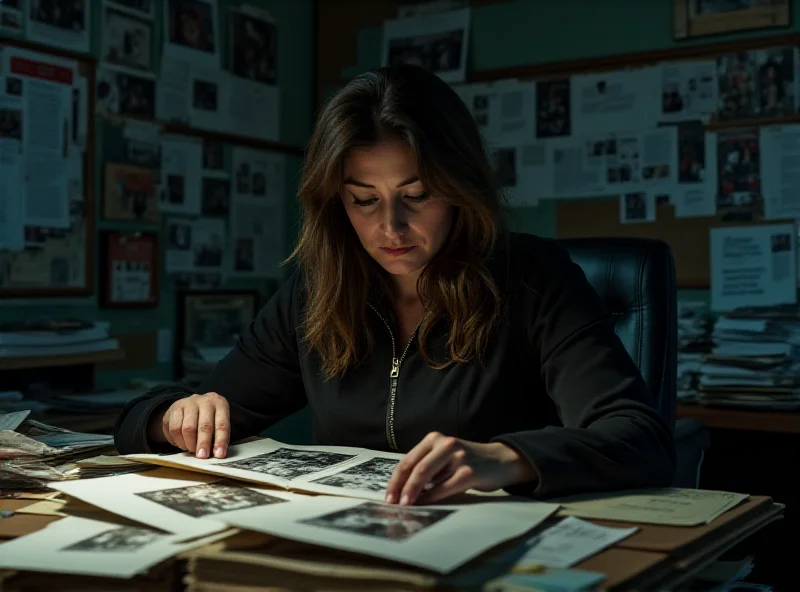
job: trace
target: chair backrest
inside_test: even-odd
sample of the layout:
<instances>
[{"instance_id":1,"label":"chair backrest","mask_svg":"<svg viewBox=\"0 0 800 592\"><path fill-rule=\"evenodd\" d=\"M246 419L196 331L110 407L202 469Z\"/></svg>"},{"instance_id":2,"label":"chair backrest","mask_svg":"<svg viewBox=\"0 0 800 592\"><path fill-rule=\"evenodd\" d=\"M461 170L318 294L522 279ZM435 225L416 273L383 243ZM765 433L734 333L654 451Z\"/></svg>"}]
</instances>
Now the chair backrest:
<instances>
[{"instance_id":1,"label":"chair backrest","mask_svg":"<svg viewBox=\"0 0 800 592\"><path fill-rule=\"evenodd\" d=\"M639 369L656 399L660 413L671 428L675 423L677 396L677 296L674 261L671 249L664 241L640 238L582 238L558 240L566 248L574 262L582 268L589 282L599 294L615 320L616 332Z\"/></svg>"}]
</instances>

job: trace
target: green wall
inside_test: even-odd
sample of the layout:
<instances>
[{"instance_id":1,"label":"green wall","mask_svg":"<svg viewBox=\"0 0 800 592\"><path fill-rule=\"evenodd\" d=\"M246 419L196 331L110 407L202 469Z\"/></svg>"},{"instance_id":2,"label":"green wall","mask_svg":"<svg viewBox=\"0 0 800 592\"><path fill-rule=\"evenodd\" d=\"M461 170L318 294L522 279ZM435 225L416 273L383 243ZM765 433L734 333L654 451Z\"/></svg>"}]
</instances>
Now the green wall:
<instances>
[{"instance_id":1,"label":"green wall","mask_svg":"<svg viewBox=\"0 0 800 592\"><path fill-rule=\"evenodd\" d=\"M224 49L227 45L227 9L243 4L248 4L268 11L278 24L278 80L281 90L280 142L300 147L304 146L310 134L314 105L314 0L250 0L246 2L218 0L221 26L220 33L223 68L227 68ZM166 328L175 329L175 297L170 285L161 275L161 292L158 307L127 310L98 309L96 295L83 298L45 298L0 300L0 322L35 318L44 316L61 319L75 317L88 320L110 320L112 332L118 334L148 332ZM121 134L119 128L97 118L96 122L95 145L95 211L96 229L147 230L159 230L163 224L152 225L100 220L102 185L100 178L105 158L113 159ZM297 227L297 211L294 198L301 161L298 156L288 156L286 171L286 256ZM136 370L98 373L97 385L112 387L124 385L132 378L166 380L172 377L172 362L160 364L152 370ZM274 437L284 437L288 441L308 439L307 421L294 419L279 428ZM99 57L101 45L101 0L92 0L92 54ZM154 63L158 63L162 45L162 1L157 0L154 33ZM226 282L223 287L266 290L266 281L238 280ZM226 158L229 169L232 162L228 145ZM95 265L95 286L97 286L97 269Z\"/></svg>"}]
</instances>

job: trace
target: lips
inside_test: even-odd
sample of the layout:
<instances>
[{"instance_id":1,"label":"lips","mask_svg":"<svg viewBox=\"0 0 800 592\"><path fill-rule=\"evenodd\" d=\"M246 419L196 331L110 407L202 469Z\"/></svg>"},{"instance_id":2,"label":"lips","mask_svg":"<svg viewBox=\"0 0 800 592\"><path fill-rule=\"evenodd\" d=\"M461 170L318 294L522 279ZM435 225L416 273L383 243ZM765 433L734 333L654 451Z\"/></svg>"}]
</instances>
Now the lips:
<instances>
[{"instance_id":1,"label":"lips","mask_svg":"<svg viewBox=\"0 0 800 592\"><path fill-rule=\"evenodd\" d=\"M403 255L409 252L415 248L414 246L410 246L406 247L392 248L386 247L382 247L381 250L390 255Z\"/></svg>"}]
</instances>

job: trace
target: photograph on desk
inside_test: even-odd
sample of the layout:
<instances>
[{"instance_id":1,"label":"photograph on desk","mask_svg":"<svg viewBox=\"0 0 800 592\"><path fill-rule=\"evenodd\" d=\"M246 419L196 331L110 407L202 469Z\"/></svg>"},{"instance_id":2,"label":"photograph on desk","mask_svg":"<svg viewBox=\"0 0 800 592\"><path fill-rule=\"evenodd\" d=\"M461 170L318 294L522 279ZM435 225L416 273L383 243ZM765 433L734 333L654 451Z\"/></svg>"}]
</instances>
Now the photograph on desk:
<instances>
[{"instance_id":1,"label":"photograph on desk","mask_svg":"<svg viewBox=\"0 0 800 592\"><path fill-rule=\"evenodd\" d=\"M101 291L100 304L104 307L144 307L155 306L158 301L158 278L159 242L157 233L128 233L104 230L99 234Z\"/></svg>"}]
</instances>

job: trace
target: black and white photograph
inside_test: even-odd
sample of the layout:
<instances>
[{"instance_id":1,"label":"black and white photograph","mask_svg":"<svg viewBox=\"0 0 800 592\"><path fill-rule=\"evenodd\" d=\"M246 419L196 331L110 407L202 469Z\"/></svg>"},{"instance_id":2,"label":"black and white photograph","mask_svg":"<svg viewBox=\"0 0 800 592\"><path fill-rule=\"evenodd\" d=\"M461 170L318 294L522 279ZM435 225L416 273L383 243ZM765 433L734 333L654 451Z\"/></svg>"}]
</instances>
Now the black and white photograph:
<instances>
[{"instance_id":1,"label":"black and white photograph","mask_svg":"<svg viewBox=\"0 0 800 592\"><path fill-rule=\"evenodd\" d=\"M99 72L98 77L96 95L98 111L127 116L146 119L155 119L155 78L146 76L140 76L109 68L105 68Z\"/></svg>"},{"instance_id":2,"label":"black and white photograph","mask_svg":"<svg viewBox=\"0 0 800 592\"><path fill-rule=\"evenodd\" d=\"M327 469L335 465L354 458L354 455L321 451L312 451L281 448L274 451L240 460L234 460L218 464L227 467L257 472L287 479L292 479Z\"/></svg>"},{"instance_id":3,"label":"black and white photograph","mask_svg":"<svg viewBox=\"0 0 800 592\"><path fill-rule=\"evenodd\" d=\"M7 76L6 79L5 91L7 95L16 96L21 96L23 91L23 81L21 78L13 76Z\"/></svg>"},{"instance_id":4,"label":"black and white photograph","mask_svg":"<svg viewBox=\"0 0 800 592\"><path fill-rule=\"evenodd\" d=\"M178 250L183 251L190 250L192 243L191 238L192 230L192 226L191 222L174 221L170 221L168 228L168 248L171 250Z\"/></svg>"},{"instance_id":5,"label":"black and white photograph","mask_svg":"<svg viewBox=\"0 0 800 592\"><path fill-rule=\"evenodd\" d=\"M229 34L231 72L236 75L257 82L272 85L276 84L277 74L277 28L274 22L262 17L247 12L232 10L229 14L230 29Z\"/></svg>"},{"instance_id":6,"label":"black and white photograph","mask_svg":"<svg viewBox=\"0 0 800 592\"><path fill-rule=\"evenodd\" d=\"M544 80L536 82L536 134L538 138L546 138L566 136L571 135L571 118L570 85L569 79L560 79L558 80Z\"/></svg>"},{"instance_id":7,"label":"black and white photograph","mask_svg":"<svg viewBox=\"0 0 800 592\"><path fill-rule=\"evenodd\" d=\"M464 30L458 29L450 31L403 38L397 38L389 40L388 55L388 65L407 64L418 65L434 73L454 71L462 69L462 48L464 41Z\"/></svg>"},{"instance_id":8,"label":"black and white photograph","mask_svg":"<svg viewBox=\"0 0 800 592\"><path fill-rule=\"evenodd\" d=\"M760 117L776 117L793 115L795 111L795 47L783 47L756 51L756 60L758 75L758 109Z\"/></svg>"},{"instance_id":9,"label":"black and white photograph","mask_svg":"<svg viewBox=\"0 0 800 592\"><path fill-rule=\"evenodd\" d=\"M230 181L227 179L204 177L201 181L201 185L202 215L213 217L228 217L230 213Z\"/></svg>"},{"instance_id":10,"label":"black and white photograph","mask_svg":"<svg viewBox=\"0 0 800 592\"><path fill-rule=\"evenodd\" d=\"M202 150L203 168L207 170L224 170L224 145L222 142L213 140L204 140Z\"/></svg>"},{"instance_id":11,"label":"black and white photograph","mask_svg":"<svg viewBox=\"0 0 800 592\"><path fill-rule=\"evenodd\" d=\"M110 63L122 66L149 71L153 69L152 58L152 22L133 17L127 14L105 6L102 36L103 40L103 59Z\"/></svg>"},{"instance_id":12,"label":"black and white photograph","mask_svg":"<svg viewBox=\"0 0 800 592\"><path fill-rule=\"evenodd\" d=\"M416 534L433 525L454 513L454 511L416 506L412 507L367 502L356 506L324 515L298 521L303 524L375 537L399 542L407 540Z\"/></svg>"},{"instance_id":13,"label":"black and white photograph","mask_svg":"<svg viewBox=\"0 0 800 592\"><path fill-rule=\"evenodd\" d=\"M149 18L153 18L154 14L154 0L106 0L107 5L126 11L141 17Z\"/></svg>"},{"instance_id":14,"label":"black and white photograph","mask_svg":"<svg viewBox=\"0 0 800 592\"><path fill-rule=\"evenodd\" d=\"M385 490L398 463L398 459L382 458L373 458L336 474L311 481L317 484L340 488L372 491L379 492Z\"/></svg>"},{"instance_id":15,"label":"black and white photograph","mask_svg":"<svg viewBox=\"0 0 800 592\"><path fill-rule=\"evenodd\" d=\"M65 551L112 552L127 553L134 552L146 546L155 542L165 535L151 529L132 526L124 526L105 531L86 539L77 542L60 550Z\"/></svg>"},{"instance_id":16,"label":"black and white photograph","mask_svg":"<svg viewBox=\"0 0 800 592\"><path fill-rule=\"evenodd\" d=\"M14 140L22 141L22 112L20 109L4 108L0 108L0 138L14 139Z\"/></svg>"},{"instance_id":17,"label":"black and white photograph","mask_svg":"<svg viewBox=\"0 0 800 592\"><path fill-rule=\"evenodd\" d=\"M622 183L628 183L632 181L639 181L641 178L641 152L638 137L632 136L627 136L617 140L615 154L609 155L606 172L607 181L609 184Z\"/></svg>"},{"instance_id":18,"label":"black and white photograph","mask_svg":"<svg viewBox=\"0 0 800 592\"><path fill-rule=\"evenodd\" d=\"M198 518L223 512L273 504L288 501L283 499L234 484L218 483L205 484L138 493L136 495L192 517Z\"/></svg>"},{"instance_id":19,"label":"black and white photograph","mask_svg":"<svg viewBox=\"0 0 800 592\"><path fill-rule=\"evenodd\" d=\"M165 0L167 13L166 33L170 43L194 50L212 54L216 52L216 41L214 15L211 3L200 0Z\"/></svg>"},{"instance_id":20,"label":"black and white photograph","mask_svg":"<svg viewBox=\"0 0 800 592\"><path fill-rule=\"evenodd\" d=\"M255 271L255 240L249 237L235 239L234 256L234 271L245 272L251 272Z\"/></svg>"},{"instance_id":21,"label":"black and white photograph","mask_svg":"<svg viewBox=\"0 0 800 592\"><path fill-rule=\"evenodd\" d=\"M218 108L218 87L215 83L198 79L193 80L192 104L194 108L200 110L217 112Z\"/></svg>"},{"instance_id":22,"label":"black and white photograph","mask_svg":"<svg viewBox=\"0 0 800 592\"><path fill-rule=\"evenodd\" d=\"M167 202L173 204L183 204L185 201L185 176L173 174L167 176L166 199Z\"/></svg>"}]
</instances>

